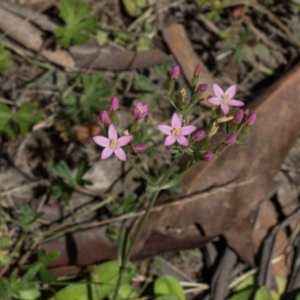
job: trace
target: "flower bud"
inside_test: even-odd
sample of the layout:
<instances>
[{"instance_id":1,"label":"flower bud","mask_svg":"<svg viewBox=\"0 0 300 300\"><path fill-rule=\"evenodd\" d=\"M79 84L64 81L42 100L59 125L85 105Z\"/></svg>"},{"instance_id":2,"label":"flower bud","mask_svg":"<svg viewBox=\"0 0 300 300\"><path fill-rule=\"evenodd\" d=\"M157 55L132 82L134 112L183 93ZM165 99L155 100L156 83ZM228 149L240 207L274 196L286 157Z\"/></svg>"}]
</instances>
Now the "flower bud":
<instances>
[{"instance_id":1,"label":"flower bud","mask_svg":"<svg viewBox=\"0 0 300 300\"><path fill-rule=\"evenodd\" d=\"M208 86L207 84L200 84L197 88L198 91L201 92L205 92L207 90Z\"/></svg>"},{"instance_id":2,"label":"flower bud","mask_svg":"<svg viewBox=\"0 0 300 300\"><path fill-rule=\"evenodd\" d=\"M240 124L242 122L244 115L244 111L241 109L237 111L234 117L233 122L237 124Z\"/></svg>"},{"instance_id":3,"label":"flower bud","mask_svg":"<svg viewBox=\"0 0 300 300\"><path fill-rule=\"evenodd\" d=\"M201 72L201 65L199 64L198 63L194 70L194 76L199 76L199 75Z\"/></svg>"},{"instance_id":4,"label":"flower bud","mask_svg":"<svg viewBox=\"0 0 300 300\"><path fill-rule=\"evenodd\" d=\"M101 111L99 115L99 119L102 124L105 125L110 123L110 118L108 112L104 110L105 111Z\"/></svg>"},{"instance_id":5,"label":"flower bud","mask_svg":"<svg viewBox=\"0 0 300 300\"><path fill-rule=\"evenodd\" d=\"M176 67L175 65L171 71L171 79L176 79L174 80L178 79L178 78L180 74L180 68L177 64Z\"/></svg>"},{"instance_id":6,"label":"flower bud","mask_svg":"<svg viewBox=\"0 0 300 300\"><path fill-rule=\"evenodd\" d=\"M205 130L199 130L195 132L192 134L192 137L195 142L196 141L200 141L205 135Z\"/></svg>"},{"instance_id":7,"label":"flower bud","mask_svg":"<svg viewBox=\"0 0 300 300\"><path fill-rule=\"evenodd\" d=\"M213 152L206 152L203 156L203 158L207 161L211 161L214 157L215 156Z\"/></svg>"},{"instance_id":8,"label":"flower bud","mask_svg":"<svg viewBox=\"0 0 300 300\"><path fill-rule=\"evenodd\" d=\"M144 144L136 144L132 146L133 151L138 152L142 152L146 150L147 146Z\"/></svg>"},{"instance_id":9,"label":"flower bud","mask_svg":"<svg viewBox=\"0 0 300 300\"><path fill-rule=\"evenodd\" d=\"M256 120L256 112L253 112L249 114L247 118L246 123L251 126L254 125L254 124Z\"/></svg>"},{"instance_id":10,"label":"flower bud","mask_svg":"<svg viewBox=\"0 0 300 300\"><path fill-rule=\"evenodd\" d=\"M228 146L229 146L233 145L236 141L237 140L237 136L236 134L232 134L230 135L226 138L224 143Z\"/></svg>"},{"instance_id":11,"label":"flower bud","mask_svg":"<svg viewBox=\"0 0 300 300\"><path fill-rule=\"evenodd\" d=\"M119 109L119 100L117 96L113 96L111 99L110 104L110 109L111 111L115 111Z\"/></svg>"}]
</instances>

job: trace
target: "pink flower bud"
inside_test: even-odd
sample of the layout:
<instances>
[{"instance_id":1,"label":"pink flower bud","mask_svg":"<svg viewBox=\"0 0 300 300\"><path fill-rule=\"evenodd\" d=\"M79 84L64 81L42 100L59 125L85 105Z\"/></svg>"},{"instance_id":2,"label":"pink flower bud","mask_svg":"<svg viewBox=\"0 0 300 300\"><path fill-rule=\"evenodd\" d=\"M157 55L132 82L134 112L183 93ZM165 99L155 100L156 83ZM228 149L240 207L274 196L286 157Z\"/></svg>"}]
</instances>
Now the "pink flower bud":
<instances>
[{"instance_id":1,"label":"pink flower bud","mask_svg":"<svg viewBox=\"0 0 300 300\"><path fill-rule=\"evenodd\" d=\"M206 152L203 156L203 158L207 161L211 161L214 157L215 156L213 152Z\"/></svg>"},{"instance_id":2,"label":"pink flower bud","mask_svg":"<svg viewBox=\"0 0 300 300\"><path fill-rule=\"evenodd\" d=\"M240 110L237 111L234 117L233 122L237 124L240 124L242 122L244 115L244 111L240 109Z\"/></svg>"},{"instance_id":3,"label":"pink flower bud","mask_svg":"<svg viewBox=\"0 0 300 300\"><path fill-rule=\"evenodd\" d=\"M119 109L119 100L117 96L113 96L111 99L110 104L110 110L115 111Z\"/></svg>"},{"instance_id":4,"label":"pink flower bud","mask_svg":"<svg viewBox=\"0 0 300 300\"><path fill-rule=\"evenodd\" d=\"M232 134L230 135L226 138L224 143L228 146L229 146L233 145L236 141L237 140L237 136L236 134Z\"/></svg>"},{"instance_id":5,"label":"pink flower bud","mask_svg":"<svg viewBox=\"0 0 300 300\"><path fill-rule=\"evenodd\" d=\"M100 121L103 125L111 123L110 122L110 118L108 112L104 110L105 111L101 111L99 115L99 119Z\"/></svg>"},{"instance_id":6,"label":"pink flower bud","mask_svg":"<svg viewBox=\"0 0 300 300\"><path fill-rule=\"evenodd\" d=\"M199 130L195 132L192 134L192 137L194 141L199 141L203 138L205 134L205 130Z\"/></svg>"},{"instance_id":7,"label":"pink flower bud","mask_svg":"<svg viewBox=\"0 0 300 300\"><path fill-rule=\"evenodd\" d=\"M200 84L197 88L197 90L201 92L205 92L207 90L208 86L207 84Z\"/></svg>"},{"instance_id":8,"label":"pink flower bud","mask_svg":"<svg viewBox=\"0 0 300 300\"><path fill-rule=\"evenodd\" d=\"M150 106L149 104L143 104L142 102L138 102L136 106L134 107L133 114L136 119L140 119L145 118L148 114Z\"/></svg>"},{"instance_id":9,"label":"pink flower bud","mask_svg":"<svg viewBox=\"0 0 300 300\"><path fill-rule=\"evenodd\" d=\"M136 144L132 146L132 149L136 152L142 152L146 150L147 146L144 144Z\"/></svg>"},{"instance_id":10,"label":"pink flower bud","mask_svg":"<svg viewBox=\"0 0 300 300\"><path fill-rule=\"evenodd\" d=\"M176 79L174 80L178 79L178 78L180 74L180 68L177 64L176 67L175 65L171 71L171 79Z\"/></svg>"},{"instance_id":11,"label":"pink flower bud","mask_svg":"<svg viewBox=\"0 0 300 300\"><path fill-rule=\"evenodd\" d=\"M195 76L199 76L199 75L201 72L201 65L199 64L198 63L194 70L194 74Z\"/></svg>"},{"instance_id":12,"label":"pink flower bud","mask_svg":"<svg viewBox=\"0 0 300 300\"><path fill-rule=\"evenodd\" d=\"M251 126L254 125L254 124L256 120L256 112L253 112L249 114L247 118L246 123Z\"/></svg>"}]
</instances>

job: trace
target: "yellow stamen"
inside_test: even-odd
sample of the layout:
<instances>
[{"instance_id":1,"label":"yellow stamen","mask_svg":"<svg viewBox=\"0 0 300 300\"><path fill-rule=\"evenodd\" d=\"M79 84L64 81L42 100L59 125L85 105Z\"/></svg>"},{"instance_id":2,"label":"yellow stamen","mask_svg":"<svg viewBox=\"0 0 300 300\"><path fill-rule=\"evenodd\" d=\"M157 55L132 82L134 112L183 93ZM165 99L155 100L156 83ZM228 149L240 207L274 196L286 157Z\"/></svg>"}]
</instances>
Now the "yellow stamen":
<instances>
[{"instance_id":1,"label":"yellow stamen","mask_svg":"<svg viewBox=\"0 0 300 300\"><path fill-rule=\"evenodd\" d=\"M115 149L117 146L117 141L113 139L111 140L110 141L110 148Z\"/></svg>"},{"instance_id":2,"label":"yellow stamen","mask_svg":"<svg viewBox=\"0 0 300 300\"><path fill-rule=\"evenodd\" d=\"M229 95L225 95L227 94L223 95L222 100L223 103L226 104L227 104L227 103L229 100Z\"/></svg>"},{"instance_id":3,"label":"yellow stamen","mask_svg":"<svg viewBox=\"0 0 300 300\"><path fill-rule=\"evenodd\" d=\"M180 134L180 128L175 128L172 130L172 134L175 136L179 136Z\"/></svg>"}]
</instances>

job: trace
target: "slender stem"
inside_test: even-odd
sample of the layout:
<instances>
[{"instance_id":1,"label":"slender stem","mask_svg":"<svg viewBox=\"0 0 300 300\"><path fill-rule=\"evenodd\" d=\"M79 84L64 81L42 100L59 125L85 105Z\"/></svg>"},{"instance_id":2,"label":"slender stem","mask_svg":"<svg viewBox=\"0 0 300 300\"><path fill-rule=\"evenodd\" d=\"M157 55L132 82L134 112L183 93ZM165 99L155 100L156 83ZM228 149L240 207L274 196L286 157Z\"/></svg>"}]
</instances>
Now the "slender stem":
<instances>
[{"instance_id":1,"label":"slender stem","mask_svg":"<svg viewBox=\"0 0 300 300\"><path fill-rule=\"evenodd\" d=\"M136 164L134 162L130 156L129 154L127 157L129 162L133 169L135 169L141 176L146 182L148 182L153 185L155 184L149 176L142 171L140 167Z\"/></svg>"},{"instance_id":2,"label":"slender stem","mask_svg":"<svg viewBox=\"0 0 300 300\"><path fill-rule=\"evenodd\" d=\"M120 271L119 272L117 281L116 286L112 300L116 300L117 298L119 289L121 285L122 281L126 268L126 266L130 259L131 253L133 249L134 246L139 238L142 231L145 225L149 218L151 212L156 200L159 193L159 191L157 191L152 194L148 206L145 212L145 213L137 226L136 230L133 236L132 241L124 258L120 267Z\"/></svg>"}]
</instances>

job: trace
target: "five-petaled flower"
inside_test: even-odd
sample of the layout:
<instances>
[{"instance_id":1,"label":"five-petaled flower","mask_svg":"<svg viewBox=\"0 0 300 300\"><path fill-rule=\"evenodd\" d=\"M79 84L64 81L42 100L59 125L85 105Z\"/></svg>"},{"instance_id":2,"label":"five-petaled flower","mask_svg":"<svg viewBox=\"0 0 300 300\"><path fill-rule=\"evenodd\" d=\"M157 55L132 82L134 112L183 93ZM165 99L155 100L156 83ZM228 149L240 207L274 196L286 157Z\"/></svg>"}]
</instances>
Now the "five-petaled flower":
<instances>
[{"instance_id":1,"label":"five-petaled flower","mask_svg":"<svg viewBox=\"0 0 300 300\"><path fill-rule=\"evenodd\" d=\"M184 126L182 128L182 121L178 114L174 113L172 117L171 126L165 125L158 125L158 129L163 133L167 135L168 135L164 143L165 146L170 146L176 142L184 146L188 146L190 144L185 136L189 135L194 132L197 128L197 127L192 125Z\"/></svg>"},{"instance_id":2,"label":"five-petaled flower","mask_svg":"<svg viewBox=\"0 0 300 300\"><path fill-rule=\"evenodd\" d=\"M133 137L131 135L123 136L119 138L115 127L112 123L109 127L108 132L108 138L107 138L103 136L97 136L93 137L94 142L103 147L104 147L104 149L101 154L101 160L104 160L108 158L114 153L120 160L125 161L126 161L127 157L125 152L124 151L121 147L125 146L126 145L131 141Z\"/></svg>"},{"instance_id":3,"label":"five-petaled flower","mask_svg":"<svg viewBox=\"0 0 300 300\"><path fill-rule=\"evenodd\" d=\"M220 86L218 84L214 83L213 85L213 89L216 97L212 97L208 99L208 102L215 105L220 105L224 115L227 115L229 111L229 106L243 106L244 104L242 101L233 99L234 96L236 92L236 85L231 86L224 92Z\"/></svg>"},{"instance_id":4,"label":"five-petaled flower","mask_svg":"<svg viewBox=\"0 0 300 300\"><path fill-rule=\"evenodd\" d=\"M133 114L136 119L140 119L145 118L148 114L150 106L149 104L143 104L142 102L138 102L135 106L133 112Z\"/></svg>"}]
</instances>

